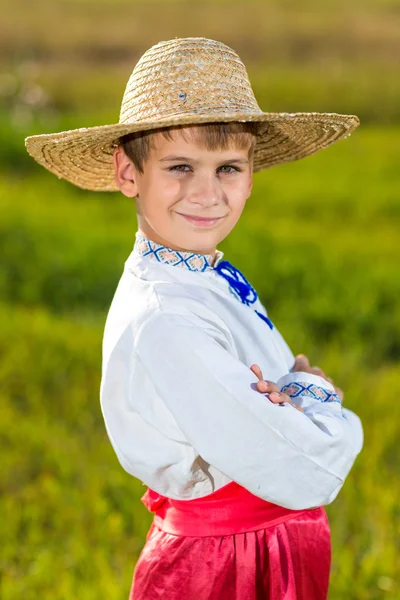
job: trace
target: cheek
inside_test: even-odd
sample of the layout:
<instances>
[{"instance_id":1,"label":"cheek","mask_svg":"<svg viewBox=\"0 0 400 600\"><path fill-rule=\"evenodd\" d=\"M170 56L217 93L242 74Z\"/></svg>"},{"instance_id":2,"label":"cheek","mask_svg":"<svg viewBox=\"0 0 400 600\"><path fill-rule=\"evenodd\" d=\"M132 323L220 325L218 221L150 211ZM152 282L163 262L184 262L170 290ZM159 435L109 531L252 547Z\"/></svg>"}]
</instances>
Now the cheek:
<instances>
[{"instance_id":1,"label":"cheek","mask_svg":"<svg viewBox=\"0 0 400 600\"><path fill-rule=\"evenodd\" d=\"M170 198L179 195L182 189L183 185L183 180L179 180L179 178L172 176L168 173L158 172L152 179L151 188L152 194L158 197Z\"/></svg>"},{"instance_id":2,"label":"cheek","mask_svg":"<svg viewBox=\"0 0 400 600\"><path fill-rule=\"evenodd\" d=\"M163 223L168 214L182 196L180 182L171 178L158 174L154 178L153 176L146 190L146 199L144 211L148 221L154 225Z\"/></svg>"},{"instance_id":3,"label":"cheek","mask_svg":"<svg viewBox=\"0 0 400 600\"><path fill-rule=\"evenodd\" d=\"M154 173L143 182L141 188L143 195L146 199L144 209L148 215L152 214L156 216L160 214L160 208L167 210L168 208L179 195L181 186L179 182L172 180L172 178L164 176L160 173Z\"/></svg>"},{"instance_id":4,"label":"cheek","mask_svg":"<svg viewBox=\"0 0 400 600\"><path fill-rule=\"evenodd\" d=\"M241 211L243 208L249 195L248 179L244 179L239 182L233 182L228 184L226 188L227 193L229 198L232 210L237 211Z\"/></svg>"}]
</instances>

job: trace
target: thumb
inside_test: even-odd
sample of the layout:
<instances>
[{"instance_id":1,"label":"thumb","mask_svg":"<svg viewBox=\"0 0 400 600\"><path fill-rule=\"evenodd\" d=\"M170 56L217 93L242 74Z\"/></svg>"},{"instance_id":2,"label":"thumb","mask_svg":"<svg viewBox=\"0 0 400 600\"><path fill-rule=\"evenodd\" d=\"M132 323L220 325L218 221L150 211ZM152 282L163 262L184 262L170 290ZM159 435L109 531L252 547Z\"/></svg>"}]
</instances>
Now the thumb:
<instances>
[{"instance_id":1,"label":"thumb","mask_svg":"<svg viewBox=\"0 0 400 600\"><path fill-rule=\"evenodd\" d=\"M307 372L311 369L308 357L307 356L303 354L298 354L295 359L295 363L293 369L293 371L303 371Z\"/></svg>"}]
</instances>

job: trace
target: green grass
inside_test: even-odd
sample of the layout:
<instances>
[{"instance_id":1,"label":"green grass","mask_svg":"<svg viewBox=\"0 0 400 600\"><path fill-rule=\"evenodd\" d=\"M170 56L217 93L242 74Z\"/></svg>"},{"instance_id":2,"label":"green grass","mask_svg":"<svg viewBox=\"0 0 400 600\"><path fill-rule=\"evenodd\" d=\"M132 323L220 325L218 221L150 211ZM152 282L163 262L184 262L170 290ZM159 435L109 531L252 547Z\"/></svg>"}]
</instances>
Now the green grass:
<instances>
[{"instance_id":1,"label":"green grass","mask_svg":"<svg viewBox=\"0 0 400 600\"><path fill-rule=\"evenodd\" d=\"M96 598L100 593L110 599L123 597L137 555L151 520L145 508L138 500L143 487L140 482L131 478L117 466L104 431L97 392L99 375L98 366L101 338L101 327L79 323L70 318L56 318L39 308L31 310L1 306L1 339L0 343L2 384L1 395L2 412L1 427L3 457L1 462L2 516L0 531L2 543L2 567L1 598Z\"/></svg>"}]
</instances>

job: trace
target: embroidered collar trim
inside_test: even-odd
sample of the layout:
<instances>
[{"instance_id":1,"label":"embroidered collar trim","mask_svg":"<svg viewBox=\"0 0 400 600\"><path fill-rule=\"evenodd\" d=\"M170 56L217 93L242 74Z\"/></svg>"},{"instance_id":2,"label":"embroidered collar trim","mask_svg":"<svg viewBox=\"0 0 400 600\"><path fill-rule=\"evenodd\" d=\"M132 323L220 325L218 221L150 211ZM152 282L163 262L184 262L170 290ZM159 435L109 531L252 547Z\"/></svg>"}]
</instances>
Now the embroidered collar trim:
<instances>
[{"instance_id":1,"label":"embroidered collar trim","mask_svg":"<svg viewBox=\"0 0 400 600\"><path fill-rule=\"evenodd\" d=\"M168 265L175 266L192 271L198 271L203 272L213 270L218 263L222 260L224 254L221 250L216 250L216 255L208 254L193 253L189 251L179 251L165 246L156 242L137 232L133 251L138 254Z\"/></svg>"}]
</instances>

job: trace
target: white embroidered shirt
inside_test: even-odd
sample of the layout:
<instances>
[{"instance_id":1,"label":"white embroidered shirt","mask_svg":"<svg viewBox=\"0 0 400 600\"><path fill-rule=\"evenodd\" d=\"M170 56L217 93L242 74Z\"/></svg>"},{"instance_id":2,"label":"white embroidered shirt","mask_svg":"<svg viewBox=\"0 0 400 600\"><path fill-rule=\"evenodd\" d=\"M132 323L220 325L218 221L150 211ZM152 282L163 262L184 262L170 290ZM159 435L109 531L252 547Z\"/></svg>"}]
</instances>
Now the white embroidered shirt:
<instances>
[{"instance_id":1,"label":"white embroidered shirt","mask_svg":"<svg viewBox=\"0 0 400 600\"><path fill-rule=\"evenodd\" d=\"M255 290L240 271L223 258L223 253L217 249L215 260L213 256L176 251L161 245L136 232L135 244L125 263L105 324L100 402L109 439L123 468L158 493L174 499L188 500L208 495L233 480L263 499L293 509L309 508L329 504L337 495L363 444L363 432L360 420L354 412L343 407L331 384L317 375L292 371L294 356L276 327L270 320ZM255 388L257 378L249 368L254 363L260 366L264 378L274 382L304 409L304 414L288 404L276 405Z\"/></svg>"}]
</instances>

